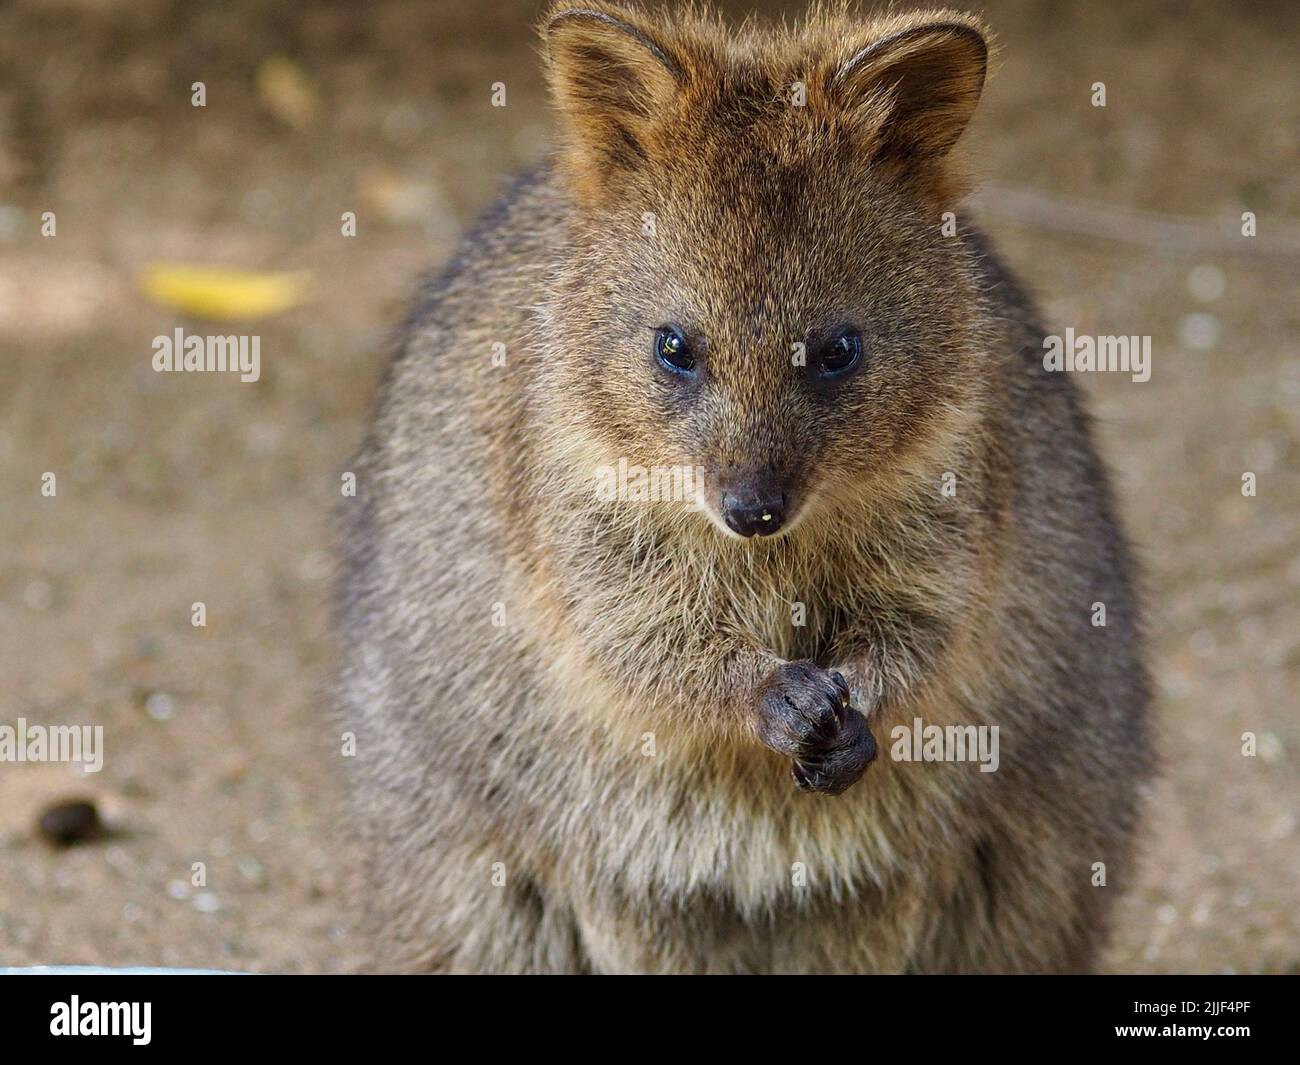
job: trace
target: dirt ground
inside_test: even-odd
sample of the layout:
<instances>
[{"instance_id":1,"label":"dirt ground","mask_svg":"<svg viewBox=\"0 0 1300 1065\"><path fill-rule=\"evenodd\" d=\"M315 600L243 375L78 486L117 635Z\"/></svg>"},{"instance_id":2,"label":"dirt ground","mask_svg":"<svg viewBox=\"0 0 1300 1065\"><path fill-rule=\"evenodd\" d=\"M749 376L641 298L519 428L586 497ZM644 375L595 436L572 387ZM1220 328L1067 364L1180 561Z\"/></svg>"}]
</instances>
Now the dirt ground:
<instances>
[{"instance_id":1,"label":"dirt ground","mask_svg":"<svg viewBox=\"0 0 1300 1065\"><path fill-rule=\"evenodd\" d=\"M285 972L347 970L359 953L347 887L359 867L342 812L338 740L323 711L334 655L329 636L330 509L372 400L390 332L421 270L444 257L505 176L545 150L549 128L531 29L538 8L516 2L207 3L160 0L14 0L0 14L0 722L102 723L108 748L103 772L85 776L65 765L0 764L0 963L158 964ZM1163 773L1151 796L1140 887L1126 896L1107 966L1123 972L1300 972L1300 719L1300 301L1300 97L1294 55L1300 16L1292 3L1036 4L998 1L982 7L1003 49L969 144L988 184L978 214L1060 328L1153 336L1153 378L1140 386L1114 375L1087 380L1131 531L1145 558ZM312 272L309 303L238 331L261 334L262 380L152 372L152 339L177 327L214 331L140 294L135 277L155 261ZM56 851L33 828L48 801L93 796L112 828L105 840ZM267 59L300 73L268 86ZM1240 215L1255 212L1259 237L1241 237ZM357 212L357 236L340 235L342 212ZM507 107L489 106L495 81L507 84ZM191 626L192 603L206 603L207 627ZM41 495L43 473L57 473L57 496ZM206 83L206 107L191 106L193 82ZM56 212L57 235L41 236L44 211ZM1257 496L1241 495L1245 471L1257 475ZM1093 83L1105 82L1107 106L1092 106ZM1257 736L1257 756L1242 756L1244 732ZM193 862L206 864L206 886L192 885Z\"/></svg>"}]
</instances>

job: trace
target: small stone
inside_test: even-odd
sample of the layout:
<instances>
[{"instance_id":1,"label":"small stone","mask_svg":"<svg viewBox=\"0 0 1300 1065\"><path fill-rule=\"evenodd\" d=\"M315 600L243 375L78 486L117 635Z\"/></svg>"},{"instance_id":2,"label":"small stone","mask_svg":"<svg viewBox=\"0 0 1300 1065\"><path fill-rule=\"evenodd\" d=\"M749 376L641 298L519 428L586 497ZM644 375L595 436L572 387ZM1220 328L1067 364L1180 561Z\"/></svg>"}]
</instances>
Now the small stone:
<instances>
[{"instance_id":1,"label":"small stone","mask_svg":"<svg viewBox=\"0 0 1300 1065\"><path fill-rule=\"evenodd\" d=\"M101 835L104 827L96 806L92 801L78 799L58 802L47 807L40 816L38 826L40 834L49 842L57 846L65 847L95 839Z\"/></svg>"},{"instance_id":2,"label":"small stone","mask_svg":"<svg viewBox=\"0 0 1300 1065\"><path fill-rule=\"evenodd\" d=\"M211 892L204 891L195 896L192 902L193 907L200 912L209 914L218 912L221 908L221 906L218 896Z\"/></svg>"},{"instance_id":3,"label":"small stone","mask_svg":"<svg viewBox=\"0 0 1300 1065\"><path fill-rule=\"evenodd\" d=\"M165 721L170 719L174 712L174 704L172 699L168 694L161 692L156 692L149 695L146 700L145 707L146 711L150 717L157 721Z\"/></svg>"},{"instance_id":4,"label":"small stone","mask_svg":"<svg viewBox=\"0 0 1300 1065\"><path fill-rule=\"evenodd\" d=\"M1200 264L1192 269L1187 278L1188 290L1195 298L1203 302L1211 302L1223 295L1226 287L1226 277L1222 269L1213 264Z\"/></svg>"}]
</instances>

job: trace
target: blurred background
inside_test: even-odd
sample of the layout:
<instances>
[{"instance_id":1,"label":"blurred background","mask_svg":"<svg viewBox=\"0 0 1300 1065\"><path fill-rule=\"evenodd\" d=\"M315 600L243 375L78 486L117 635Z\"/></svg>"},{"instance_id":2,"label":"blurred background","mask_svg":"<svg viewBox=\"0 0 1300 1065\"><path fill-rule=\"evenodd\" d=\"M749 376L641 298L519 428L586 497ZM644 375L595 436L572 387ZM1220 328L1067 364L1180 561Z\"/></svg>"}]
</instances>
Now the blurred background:
<instances>
[{"instance_id":1,"label":"blurred background","mask_svg":"<svg viewBox=\"0 0 1300 1065\"><path fill-rule=\"evenodd\" d=\"M539 73L535 3L449 0L308 4L179 0L9 0L0 14L0 722L103 724L106 767L94 776L65 765L0 764L0 963L158 964L284 971L337 971L358 955L350 888L359 864L343 815L337 738L323 711L334 657L329 637L330 523L345 459L360 437L394 328L422 270L440 261L508 175L546 151L550 126ZM1051 328L1153 336L1153 379L1139 386L1116 374L1086 380L1129 528L1145 559L1163 774L1151 792L1140 886L1126 897L1106 967L1118 972L1300 971L1300 716L1300 300L1300 87L1295 60L1300 11L1292 2L993 3L980 5L1002 48L968 144L986 185L973 204L980 219L1039 299ZM152 372L152 339L181 325L187 332L260 334L262 379ZM104 826L67 829L85 840L59 848L37 824L60 801L90 800ZM167 274L176 263L254 272L251 286L194 284ZM802 5L726 4L730 14L798 14ZM1241 212L1256 213L1258 237L1241 236ZM506 83L507 107L491 107L492 83ZM57 473L57 497L40 495L44 472ZM206 604L206 627L191 625L193 602ZM1256 735L1258 756L1242 757L1244 732ZM356 236L342 236L343 212L356 213ZM1257 475L1258 495L1242 496L1245 471ZM1092 106L1095 82L1105 83L1106 107Z\"/></svg>"}]
</instances>

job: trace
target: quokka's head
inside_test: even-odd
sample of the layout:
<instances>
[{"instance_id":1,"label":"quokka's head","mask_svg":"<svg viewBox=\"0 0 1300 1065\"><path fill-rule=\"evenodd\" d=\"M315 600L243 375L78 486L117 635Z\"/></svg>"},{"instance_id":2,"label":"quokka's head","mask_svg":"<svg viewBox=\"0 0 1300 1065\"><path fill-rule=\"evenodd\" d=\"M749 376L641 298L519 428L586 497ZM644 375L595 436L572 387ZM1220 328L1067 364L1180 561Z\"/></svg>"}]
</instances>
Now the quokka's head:
<instances>
[{"instance_id":1,"label":"quokka's head","mask_svg":"<svg viewBox=\"0 0 1300 1065\"><path fill-rule=\"evenodd\" d=\"M571 204L570 240L552 279L540 326L547 394L564 396L566 426L594 463L704 469L698 504L720 531L743 538L792 533L805 521L853 519L876 493L954 442L982 393L980 342L984 321L970 251L953 231L961 180L949 153L973 114L984 83L988 52L983 32L971 17L938 10L873 20L819 13L797 28L731 30L699 13L655 15L599 3L561 2L543 24L549 83L560 114L559 177Z\"/></svg>"}]
</instances>

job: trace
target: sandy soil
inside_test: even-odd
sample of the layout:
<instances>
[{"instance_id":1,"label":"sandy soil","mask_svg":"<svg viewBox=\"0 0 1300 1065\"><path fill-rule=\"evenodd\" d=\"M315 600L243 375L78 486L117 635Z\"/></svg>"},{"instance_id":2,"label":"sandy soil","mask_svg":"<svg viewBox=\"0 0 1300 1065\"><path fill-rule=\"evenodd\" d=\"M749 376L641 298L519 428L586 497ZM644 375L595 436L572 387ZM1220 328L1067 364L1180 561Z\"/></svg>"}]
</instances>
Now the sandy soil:
<instances>
[{"instance_id":1,"label":"sandy soil","mask_svg":"<svg viewBox=\"0 0 1300 1065\"><path fill-rule=\"evenodd\" d=\"M343 462L362 430L390 332L421 268L440 259L505 176L543 151L549 132L530 27L537 8L522 3L214 4L137 0L17 0L0 12L0 722L102 723L109 744L104 772L87 777L61 765L0 765L0 965L44 962L210 966L250 970L337 971L359 955L347 888L358 867L341 810L338 741L322 712L333 659L326 614L332 561L328 519ZM990 185L980 215L1057 324L1090 332L1152 335L1152 381L1088 380L1131 530L1146 559L1164 774L1151 795L1141 886L1126 898L1108 963L1115 971L1295 971L1300 968L1298 772L1300 652L1300 308L1297 304L1300 98L1292 53L1300 18L1290 4L1148 3L1066 6L997 2L983 7L1004 48L970 145ZM262 381L152 373L151 338L196 323L140 296L133 278L155 260L313 271L313 300L255 328L262 338ZM1168 247L1159 228L1119 225L1134 240L1100 241L1069 232L1069 213L1037 218L1008 189L1192 220L1195 248ZM40 840L33 824L50 800L91 795L113 829L105 840L59 851ZM258 73L272 56L289 57L310 82L307 115L258 91ZM1257 212L1258 242L1218 223ZM492 82L508 84L508 107L489 107ZM340 236L340 214L358 212L357 236ZM43 211L57 213L57 236L40 236ZM207 107L191 107L191 84L206 82ZM1257 474L1258 496L1242 497L1242 472ZM193 602L206 603L207 627L190 625ZM1095 81L1107 84L1105 109L1088 101ZM1257 735L1258 756L1242 757L1242 733ZM39 492L45 471L58 474L54 499ZM192 863L205 862L207 886L191 886Z\"/></svg>"}]
</instances>

